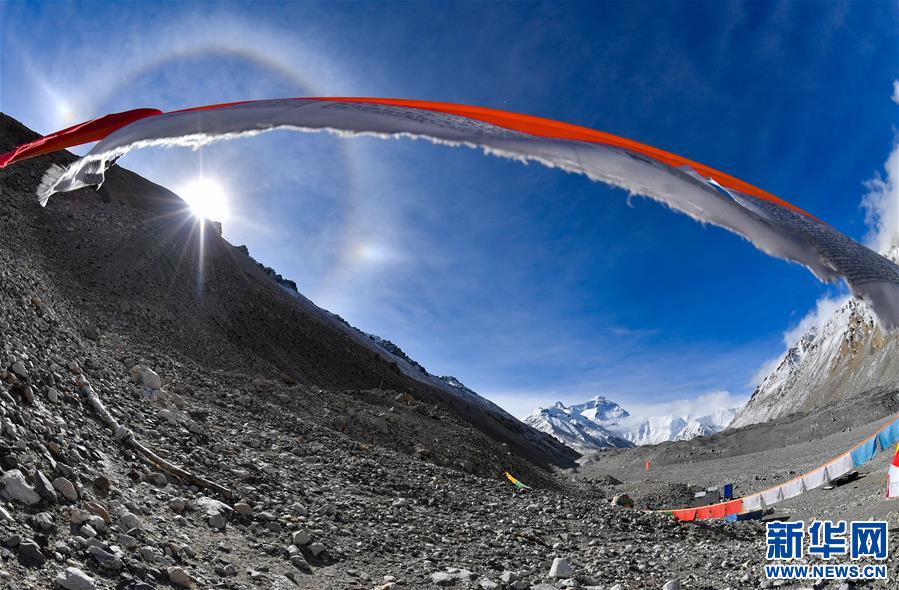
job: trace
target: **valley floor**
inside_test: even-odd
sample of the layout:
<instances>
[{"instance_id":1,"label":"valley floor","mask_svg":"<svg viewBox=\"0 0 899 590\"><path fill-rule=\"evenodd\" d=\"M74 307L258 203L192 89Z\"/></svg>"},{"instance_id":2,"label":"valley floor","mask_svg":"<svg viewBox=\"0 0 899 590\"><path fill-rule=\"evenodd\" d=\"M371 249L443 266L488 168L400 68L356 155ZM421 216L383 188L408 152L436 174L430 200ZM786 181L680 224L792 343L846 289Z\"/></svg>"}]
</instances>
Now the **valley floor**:
<instances>
[{"instance_id":1,"label":"valley floor","mask_svg":"<svg viewBox=\"0 0 899 590\"><path fill-rule=\"evenodd\" d=\"M578 477L587 480L609 474L624 482L624 488L644 485L647 503L658 508L685 505L692 493L683 488L683 483L699 489L733 482L737 496L747 495L783 482L814 469L847 450L894 419L899 409L899 392L892 390L875 390L805 415L789 416L773 423L752 426L701 439L629 450L598 453L585 460ZM807 520L816 518L839 519L887 518L899 527L899 503L885 499L886 473L893 453L882 452L872 461L857 470L861 477L851 483L828 490L819 488L778 504L775 509L776 515ZM669 497L662 494L665 484L672 484ZM646 460L652 461L651 473L645 470Z\"/></svg>"}]
</instances>

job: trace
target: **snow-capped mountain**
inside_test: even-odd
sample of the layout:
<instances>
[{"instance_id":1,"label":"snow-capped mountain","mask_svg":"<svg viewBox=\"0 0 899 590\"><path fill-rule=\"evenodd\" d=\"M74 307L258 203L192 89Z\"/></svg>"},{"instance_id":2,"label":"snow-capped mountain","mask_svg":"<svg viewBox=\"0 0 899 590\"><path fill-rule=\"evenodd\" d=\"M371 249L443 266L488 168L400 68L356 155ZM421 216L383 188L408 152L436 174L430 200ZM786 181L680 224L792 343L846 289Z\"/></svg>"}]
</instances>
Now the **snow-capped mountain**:
<instances>
[{"instance_id":1,"label":"snow-capped mountain","mask_svg":"<svg viewBox=\"0 0 899 590\"><path fill-rule=\"evenodd\" d=\"M877 324L874 316L862 300L851 298L831 315L822 325L813 327L800 337L796 344L786 351L774 369L760 383L744 408L738 414L730 427L737 427L767 421L792 413L806 411L881 386L899 386L899 332L885 333ZM899 235L885 256L899 263Z\"/></svg>"},{"instance_id":2,"label":"snow-capped mountain","mask_svg":"<svg viewBox=\"0 0 899 590\"><path fill-rule=\"evenodd\" d=\"M699 437L705 436L709 436L716 433L716 430L697 420L690 420L678 433L673 440L678 441L688 440Z\"/></svg>"},{"instance_id":3,"label":"snow-capped mountain","mask_svg":"<svg viewBox=\"0 0 899 590\"><path fill-rule=\"evenodd\" d=\"M668 415L626 419L607 426L615 433L639 446L662 443L663 442L688 440L700 436L708 436L716 433L726 428L736 414L737 408L723 409L716 409L712 414L703 416L679 415Z\"/></svg>"},{"instance_id":4,"label":"snow-capped mountain","mask_svg":"<svg viewBox=\"0 0 899 590\"><path fill-rule=\"evenodd\" d=\"M638 446L678 440L688 440L697 436L707 436L723 430L734 417L737 409L719 409L711 414L699 417L670 415L647 417L635 417L619 405L599 396L587 402L568 406L558 402L549 408L539 408L526 418L525 422L537 429L550 434L566 444L581 452L613 447Z\"/></svg>"},{"instance_id":5,"label":"snow-capped mountain","mask_svg":"<svg viewBox=\"0 0 899 590\"><path fill-rule=\"evenodd\" d=\"M602 423L614 421L629 417L631 415L619 405L601 396L596 396L587 402L570 406L570 410L585 417L594 422Z\"/></svg>"},{"instance_id":6,"label":"snow-capped mountain","mask_svg":"<svg viewBox=\"0 0 899 590\"><path fill-rule=\"evenodd\" d=\"M550 434L570 447L582 453L588 451L607 448L621 448L635 446L632 442L618 436L598 423L586 417L576 410L577 406L566 407L561 401L548 408L538 408L523 421L538 430ZM629 414L615 404L611 404L618 409L608 408L613 412L619 411L625 415ZM587 406L589 402L579 406ZM585 410L597 409L593 407Z\"/></svg>"}]
</instances>

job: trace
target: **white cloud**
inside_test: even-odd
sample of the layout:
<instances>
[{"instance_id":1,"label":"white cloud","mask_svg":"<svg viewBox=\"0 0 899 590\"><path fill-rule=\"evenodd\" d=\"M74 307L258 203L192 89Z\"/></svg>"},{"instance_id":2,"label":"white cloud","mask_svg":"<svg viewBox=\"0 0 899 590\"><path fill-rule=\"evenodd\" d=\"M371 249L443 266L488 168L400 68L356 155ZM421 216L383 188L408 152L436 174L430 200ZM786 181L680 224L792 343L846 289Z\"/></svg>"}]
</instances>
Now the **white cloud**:
<instances>
[{"instance_id":1,"label":"white cloud","mask_svg":"<svg viewBox=\"0 0 899 590\"><path fill-rule=\"evenodd\" d=\"M635 419L643 419L660 416L673 415L684 417L698 417L708 415L719 409L729 409L743 406L747 400L747 396L737 395L724 390L705 393L691 399L682 399L652 404L639 404L635 405L621 404Z\"/></svg>"},{"instance_id":2,"label":"white cloud","mask_svg":"<svg viewBox=\"0 0 899 590\"><path fill-rule=\"evenodd\" d=\"M848 295L838 295L833 297L825 296L819 299L816 303L815 307L810 311L798 322L784 332L783 337L784 345L788 348L794 346L802 336L812 328L822 326L848 299Z\"/></svg>"},{"instance_id":3,"label":"white cloud","mask_svg":"<svg viewBox=\"0 0 899 590\"><path fill-rule=\"evenodd\" d=\"M899 104L899 80L894 80L893 85L893 93L892 98L893 102Z\"/></svg>"},{"instance_id":4,"label":"white cloud","mask_svg":"<svg viewBox=\"0 0 899 590\"><path fill-rule=\"evenodd\" d=\"M869 230L866 240L868 246L878 251L883 252L889 249L899 238L899 141L894 141L893 147L884 165L885 175L878 174L864 184L868 191L863 197L861 205L865 212L865 220ZM897 86L893 86L895 94ZM893 100L897 99L894 93Z\"/></svg>"},{"instance_id":5,"label":"white cloud","mask_svg":"<svg viewBox=\"0 0 899 590\"><path fill-rule=\"evenodd\" d=\"M845 294L831 296L825 295L817 301L814 308L792 326L785 330L782 337L785 351L794 346L803 335L813 327L820 327L848 300L849 296ZM778 365L783 357L783 352L777 356L764 362L755 373L750 382L753 386L760 384Z\"/></svg>"}]
</instances>

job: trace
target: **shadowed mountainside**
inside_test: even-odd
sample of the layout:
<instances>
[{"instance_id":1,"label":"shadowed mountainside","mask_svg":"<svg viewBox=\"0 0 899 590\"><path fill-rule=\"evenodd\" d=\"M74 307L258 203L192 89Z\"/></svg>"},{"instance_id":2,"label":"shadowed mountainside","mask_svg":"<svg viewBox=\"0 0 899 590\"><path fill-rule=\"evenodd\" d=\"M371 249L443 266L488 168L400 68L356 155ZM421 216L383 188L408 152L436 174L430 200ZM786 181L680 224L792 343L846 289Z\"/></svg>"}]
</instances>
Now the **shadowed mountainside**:
<instances>
[{"instance_id":1,"label":"shadowed mountainside","mask_svg":"<svg viewBox=\"0 0 899 590\"><path fill-rule=\"evenodd\" d=\"M526 460L541 467L570 465L577 454L550 437L527 426L482 398L466 399L459 390L427 374L417 373L359 332L303 297L278 285L245 252L222 239L213 223L196 223L177 195L127 170L114 166L100 190L84 189L54 197L44 210L38 206L34 191L50 164L64 165L75 159L69 152L38 157L1 171L0 178L4 216L16 215L16 227L28 233L26 243L8 234L3 248L28 247L28 253L77 306L95 318L98 325L141 341L145 346L169 348L212 369L245 371L328 390L391 390L407 392L423 403L438 404ZM0 152L38 136L7 115L0 115ZM103 210L125 208L129 221L109 222Z\"/></svg>"}]
</instances>

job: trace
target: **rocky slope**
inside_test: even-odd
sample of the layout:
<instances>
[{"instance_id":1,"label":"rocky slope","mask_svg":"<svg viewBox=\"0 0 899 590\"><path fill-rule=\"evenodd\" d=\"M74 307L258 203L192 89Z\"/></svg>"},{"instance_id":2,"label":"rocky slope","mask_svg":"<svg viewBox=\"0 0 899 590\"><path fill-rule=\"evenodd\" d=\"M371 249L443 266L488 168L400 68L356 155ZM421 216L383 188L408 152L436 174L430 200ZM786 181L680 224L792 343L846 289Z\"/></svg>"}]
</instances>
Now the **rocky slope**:
<instances>
[{"instance_id":1,"label":"rocky slope","mask_svg":"<svg viewBox=\"0 0 899 590\"><path fill-rule=\"evenodd\" d=\"M851 298L842 306L821 326L814 326L801 336L798 342L787 350L775 368L758 386L748 402L738 413L731 426L738 427L766 421L795 412L805 412L876 387L899 387L899 332L884 333L863 301ZM899 236L887 256L899 261Z\"/></svg>"},{"instance_id":2,"label":"rocky slope","mask_svg":"<svg viewBox=\"0 0 899 590\"><path fill-rule=\"evenodd\" d=\"M22 248L27 244L55 285L63 285L99 326L140 334L148 345L159 342L204 365L224 370L237 366L250 367L262 374L323 389L380 388L407 392L423 403L440 404L528 461L541 466L570 464L574 454L555 440L530 428L481 398L461 396L459 390L397 358L357 330L273 278L273 272L246 255L246 249L230 245L208 224L203 232L176 195L116 166L99 192L87 190L67 195L47 209L35 208L31 194L44 171L52 163L70 162L72 156L61 154L34 159L2 171L4 206L8 214L21 213L12 225L28 239L26 243L7 231L7 243ZM8 117L0 119L0 149L5 150L35 135Z\"/></svg>"}]
</instances>

